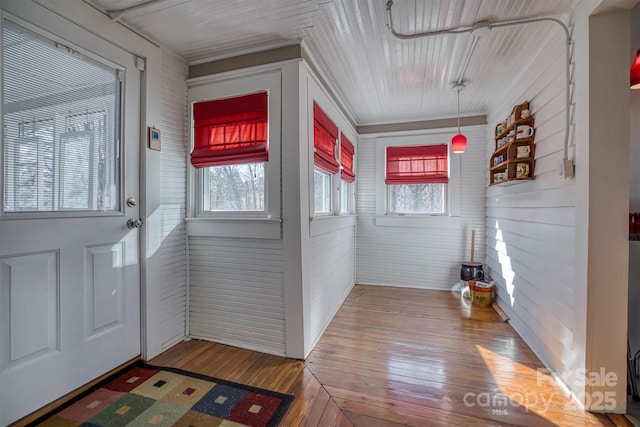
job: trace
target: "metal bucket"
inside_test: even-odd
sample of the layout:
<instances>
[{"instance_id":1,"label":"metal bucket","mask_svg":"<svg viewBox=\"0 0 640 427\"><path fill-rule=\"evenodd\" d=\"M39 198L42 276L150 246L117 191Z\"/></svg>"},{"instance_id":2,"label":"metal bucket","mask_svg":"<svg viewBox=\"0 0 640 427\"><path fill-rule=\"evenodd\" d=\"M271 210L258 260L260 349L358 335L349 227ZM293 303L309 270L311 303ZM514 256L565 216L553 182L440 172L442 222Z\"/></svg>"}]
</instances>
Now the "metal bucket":
<instances>
[{"instance_id":1,"label":"metal bucket","mask_svg":"<svg viewBox=\"0 0 640 427\"><path fill-rule=\"evenodd\" d=\"M461 267L460 276L461 280L466 281L485 278L484 277L483 267L482 263L468 262L462 262Z\"/></svg>"}]
</instances>

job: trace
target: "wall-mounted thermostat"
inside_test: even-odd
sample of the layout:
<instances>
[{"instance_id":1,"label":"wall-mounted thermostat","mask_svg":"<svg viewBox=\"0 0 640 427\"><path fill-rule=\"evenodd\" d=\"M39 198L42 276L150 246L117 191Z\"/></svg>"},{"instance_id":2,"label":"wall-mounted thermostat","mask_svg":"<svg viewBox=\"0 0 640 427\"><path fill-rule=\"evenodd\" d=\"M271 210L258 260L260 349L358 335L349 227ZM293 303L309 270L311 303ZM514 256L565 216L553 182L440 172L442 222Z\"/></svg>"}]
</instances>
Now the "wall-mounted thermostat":
<instances>
[{"instance_id":1,"label":"wall-mounted thermostat","mask_svg":"<svg viewBox=\"0 0 640 427\"><path fill-rule=\"evenodd\" d=\"M160 151L161 149L160 132L161 131L153 127L149 127L148 130L148 145L150 149Z\"/></svg>"}]
</instances>

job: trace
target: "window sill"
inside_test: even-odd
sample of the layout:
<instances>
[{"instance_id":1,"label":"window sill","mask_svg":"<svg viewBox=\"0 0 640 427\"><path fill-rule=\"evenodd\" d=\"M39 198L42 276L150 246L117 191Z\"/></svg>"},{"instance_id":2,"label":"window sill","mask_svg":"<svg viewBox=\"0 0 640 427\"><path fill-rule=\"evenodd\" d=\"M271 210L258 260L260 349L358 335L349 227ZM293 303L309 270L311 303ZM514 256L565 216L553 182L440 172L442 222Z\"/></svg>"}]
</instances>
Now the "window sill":
<instances>
[{"instance_id":1,"label":"window sill","mask_svg":"<svg viewBox=\"0 0 640 427\"><path fill-rule=\"evenodd\" d=\"M281 239L281 219L251 218L186 218L188 236L209 237L253 238L256 239Z\"/></svg>"},{"instance_id":2,"label":"window sill","mask_svg":"<svg viewBox=\"0 0 640 427\"><path fill-rule=\"evenodd\" d=\"M459 229L461 224L460 216L447 216L445 215L435 216L384 215L380 215L375 218L375 226L392 227L430 228L447 229Z\"/></svg>"},{"instance_id":3,"label":"window sill","mask_svg":"<svg viewBox=\"0 0 640 427\"><path fill-rule=\"evenodd\" d=\"M356 215L328 215L326 216L318 216L310 218L310 237L314 237L320 235L329 233L343 229L355 226L356 220Z\"/></svg>"}]
</instances>

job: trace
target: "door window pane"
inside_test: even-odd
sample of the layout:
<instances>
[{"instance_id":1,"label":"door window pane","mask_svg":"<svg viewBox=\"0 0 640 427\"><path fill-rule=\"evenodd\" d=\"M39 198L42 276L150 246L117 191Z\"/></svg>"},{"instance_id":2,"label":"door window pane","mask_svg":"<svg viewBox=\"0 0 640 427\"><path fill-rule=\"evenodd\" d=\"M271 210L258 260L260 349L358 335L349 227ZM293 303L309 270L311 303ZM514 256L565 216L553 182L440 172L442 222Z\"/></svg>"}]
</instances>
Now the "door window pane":
<instances>
[{"instance_id":1,"label":"door window pane","mask_svg":"<svg viewBox=\"0 0 640 427\"><path fill-rule=\"evenodd\" d=\"M2 84L3 126L2 145L4 181L3 189L3 212L91 211L106 212L119 210L120 166L119 148L121 71L90 58L61 43L50 40L6 20L2 24Z\"/></svg>"}]
</instances>

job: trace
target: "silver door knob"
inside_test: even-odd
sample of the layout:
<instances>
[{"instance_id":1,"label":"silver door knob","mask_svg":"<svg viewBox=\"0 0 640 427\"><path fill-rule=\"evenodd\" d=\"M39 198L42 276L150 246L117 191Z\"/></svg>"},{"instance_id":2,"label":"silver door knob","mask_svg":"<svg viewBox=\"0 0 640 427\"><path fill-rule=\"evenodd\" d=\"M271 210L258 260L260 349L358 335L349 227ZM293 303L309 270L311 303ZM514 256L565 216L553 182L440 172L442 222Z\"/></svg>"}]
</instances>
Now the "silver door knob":
<instances>
[{"instance_id":1,"label":"silver door knob","mask_svg":"<svg viewBox=\"0 0 640 427\"><path fill-rule=\"evenodd\" d=\"M127 220L127 226L129 229L140 228L143 224L143 222L141 218L131 218Z\"/></svg>"}]
</instances>

